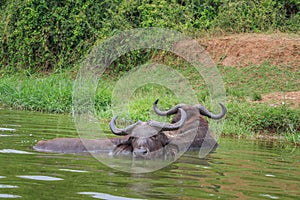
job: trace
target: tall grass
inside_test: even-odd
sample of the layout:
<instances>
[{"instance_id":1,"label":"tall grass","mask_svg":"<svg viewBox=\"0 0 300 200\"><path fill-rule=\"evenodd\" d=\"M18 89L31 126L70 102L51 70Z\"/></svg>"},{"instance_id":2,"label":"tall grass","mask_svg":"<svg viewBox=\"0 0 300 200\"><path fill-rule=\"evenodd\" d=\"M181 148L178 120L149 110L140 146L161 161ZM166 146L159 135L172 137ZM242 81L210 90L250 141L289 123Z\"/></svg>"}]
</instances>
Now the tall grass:
<instances>
[{"instance_id":1,"label":"tall grass","mask_svg":"<svg viewBox=\"0 0 300 200\"><path fill-rule=\"evenodd\" d=\"M8 77L2 77L0 83L0 103L1 103L16 109L27 110L40 111L58 113L70 112L72 99L71 92L72 94L72 87L73 81L67 76L63 74L54 74L49 76L43 77L30 77L17 75Z\"/></svg>"},{"instance_id":2,"label":"tall grass","mask_svg":"<svg viewBox=\"0 0 300 200\"><path fill-rule=\"evenodd\" d=\"M224 128L224 134L241 135L245 135L261 133L268 134L282 134L282 135L300 132L300 112L296 110L291 109L284 105L277 107L272 107L266 104L262 104L237 101L233 101L228 104L228 113L226 117L226 122Z\"/></svg>"},{"instance_id":3,"label":"tall grass","mask_svg":"<svg viewBox=\"0 0 300 200\"><path fill-rule=\"evenodd\" d=\"M294 76L294 79L288 79L280 82L282 76L277 76L287 68L284 68L266 65L267 66L252 67L252 70L240 69L226 67L221 71L225 82L229 101L227 103L228 111L223 131L224 135L249 135L259 133L284 135L291 141L295 143L299 142L300 126L300 114L299 109L290 109L286 104L278 107L273 107L266 104L259 104L253 99L249 102L249 93L258 94L262 94L280 89L287 91L297 90L299 85L296 80L299 78L299 74L292 75L292 69L285 73L286 78ZM39 77L30 77L22 75L9 76L5 76L0 79L0 103L13 108L38 111L60 113L66 113L71 112L73 83L74 79L69 70L63 73ZM167 109L179 103L175 95L169 89L154 84L150 84L138 88L130 99L129 106L129 117L133 120L145 120L153 119L162 120L153 114L152 104L158 97L160 100L160 106ZM116 81L104 78L99 83L95 97L95 108L99 117L107 121L111 120L112 114L112 94ZM205 99L201 99L200 91L195 90L200 102L207 106ZM268 72L268 78L257 81L254 76L262 77L265 76ZM191 84L198 84L197 80L190 78ZM278 80L275 86L273 80ZM186 70L185 67L180 70ZM253 70L258 68L262 70Z\"/></svg>"}]
</instances>

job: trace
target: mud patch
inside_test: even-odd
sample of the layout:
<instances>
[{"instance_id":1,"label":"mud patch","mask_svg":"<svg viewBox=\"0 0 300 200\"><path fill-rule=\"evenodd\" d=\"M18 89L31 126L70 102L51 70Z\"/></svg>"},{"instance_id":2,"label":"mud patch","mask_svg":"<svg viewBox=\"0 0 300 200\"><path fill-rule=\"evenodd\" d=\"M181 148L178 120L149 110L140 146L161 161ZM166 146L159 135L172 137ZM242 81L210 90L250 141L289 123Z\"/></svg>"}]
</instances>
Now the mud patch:
<instances>
[{"instance_id":1,"label":"mud patch","mask_svg":"<svg viewBox=\"0 0 300 200\"><path fill-rule=\"evenodd\" d=\"M267 103L271 106L276 107L284 104L294 109L300 108L300 91L297 91L293 92L275 92L266 94L262 96L262 100L256 102L263 103Z\"/></svg>"}]
</instances>

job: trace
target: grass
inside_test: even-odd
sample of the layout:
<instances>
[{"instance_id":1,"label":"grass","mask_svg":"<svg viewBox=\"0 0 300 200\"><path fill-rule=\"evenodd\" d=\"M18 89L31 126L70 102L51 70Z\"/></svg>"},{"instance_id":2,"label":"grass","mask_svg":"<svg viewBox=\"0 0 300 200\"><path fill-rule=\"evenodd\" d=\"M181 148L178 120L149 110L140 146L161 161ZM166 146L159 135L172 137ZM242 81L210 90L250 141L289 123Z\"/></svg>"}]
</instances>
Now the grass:
<instances>
[{"instance_id":1,"label":"grass","mask_svg":"<svg viewBox=\"0 0 300 200\"><path fill-rule=\"evenodd\" d=\"M295 133L300 130L300 112L297 110L293 110L285 106L276 107L272 107L266 104L261 104L245 102L237 101L233 101L228 104L228 112L224 129L224 134L233 134L237 135L252 134L260 133L269 134L286 134L287 132L291 133L291 128L292 126Z\"/></svg>"},{"instance_id":2,"label":"grass","mask_svg":"<svg viewBox=\"0 0 300 200\"><path fill-rule=\"evenodd\" d=\"M289 124L289 131L287 131L285 136L288 141L296 145L299 143L300 139L300 132L296 130L296 129L293 124Z\"/></svg>"},{"instance_id":3,"label":"grass","mask_svg":"<svg viewBox=\"0 0 300 200\"><path fill-rule=\"evenodd\" d=\"M234 67L218 67L222 74L227 92L227 101L228 112L223 130L224 135L233 135L242 136L260 133L271 135L283 135L292 143L299 143L300 139L300 114L299 109L291 109L285 105L278 107L272 107L266 104L258 104L255 101L260 99L263 94L276 91L294 91L300 88L300 73L292 71L292 68L284 67L266 65L248 67L239 69ZM36 76L12 75L0 77L0 104L11 107L16 109L31 110L56 113L62 113L71 112L73 83L74 79L69 71L62 73L45 76ZM169 89L155 84L148 84L136 88L129 102L129 113L123 117L129 117L133 120L148 120L157 117L153 114L152 107L153 102L158 98L160 99L160 106L167 109L178 103L180 103L173 92ZM112 110L114 105L113 98L113 90L117 80L112 80L105 77L99 83L95 97L95 107L99 117L109 121L113 114ZM207 95L204 84L194 73L193 69L188 66L180 67L181 61L173 68L185 75L193 87L200 102L207 106L205 95Z\"/></svg>"},{"instance_id":4,"label":"grass","mask_svg":"<svg viewBox=\"0 0 300 200\"><path fill-rule=\"evenodd\" d=\"M300 82L298 81L300 78L300 71L295 72L292 67L286 67L272 66L268 64L257 66L253 66L242 68L231 67L227 67L221 68L223 76L224 81L227 87L227 95L232 96L244 98L249 98L252 100L259 100L262 94L271 92L288 91L293 91L300 88Z\"/></svg>"},{"instance_id":5,"label":"grass","mask_svg":"<svg viewBox=\"0 0 300 200\"><path fill-rule=\"evenodd\" d=\"M46 112L59 113L70 112L71 105L72 99L71 95L72 91L72 79L64 74L54 74L49 76L43 77L29 77L21 75L17 75L6 77L2 77L0 83L0 94L1 98L0 103L15 109L25 110L40 111Z\"/></svg>"}]
</instances>

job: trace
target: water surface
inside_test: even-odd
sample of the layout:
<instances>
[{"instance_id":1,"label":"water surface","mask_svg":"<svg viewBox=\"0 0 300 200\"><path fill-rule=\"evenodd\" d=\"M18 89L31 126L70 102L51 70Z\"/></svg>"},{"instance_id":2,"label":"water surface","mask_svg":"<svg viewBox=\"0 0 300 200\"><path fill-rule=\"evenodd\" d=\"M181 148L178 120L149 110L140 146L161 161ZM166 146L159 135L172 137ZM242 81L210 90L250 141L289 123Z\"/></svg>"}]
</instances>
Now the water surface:
<instances>
[{"instance_id":1,"label":"water surface","mask_svg":"<svg viewBox=\"0 0 300 200\"><path fill-rule=\"evenodd\" d=\"M39 140L60 137L78 137L71 117L67 115L41 114L40 113L8 110L0 110L0 198L35 199L300 199L300 149L279 142L250 140L241 140L225 138L220 138L220 146L215 153L211 154L204 159L198 159L198 152L189 152L172 164L158 171L142 174L131 174L115 170L108 167L89 155L73 155L35 152L31 147Z\"/></svg>"}]
</instances>

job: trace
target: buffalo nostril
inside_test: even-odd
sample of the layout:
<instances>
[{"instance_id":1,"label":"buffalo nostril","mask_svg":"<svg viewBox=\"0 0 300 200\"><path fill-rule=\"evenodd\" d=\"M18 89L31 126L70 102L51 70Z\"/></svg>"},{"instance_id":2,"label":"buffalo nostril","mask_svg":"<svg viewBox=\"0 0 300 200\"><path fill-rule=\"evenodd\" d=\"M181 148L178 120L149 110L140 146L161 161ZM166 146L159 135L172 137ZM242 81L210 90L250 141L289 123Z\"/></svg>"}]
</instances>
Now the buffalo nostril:
<instances>
[{"instance_id":1,"label":"buffalo nostril","mask_svg":"<svg viewBox=\"0 0 300 200\"><path fill-rule=\"evenodd\" d=\"M135 149L133 152L134 156L140 157L138 156L143 156L147 155L148 151L147 149L141 148L139 149Z\"/></svg>"},{"instance_id":2,"label":"buffalo nostril","mask_svg":"<svg viewBox=\"0 0 300 200\"><path fill-rule=\"evenodd\" d=\"M141 153L143 153L143 155L147 154L148 152L149 151L145 150Z\"/></svg>"}]
</instances>

